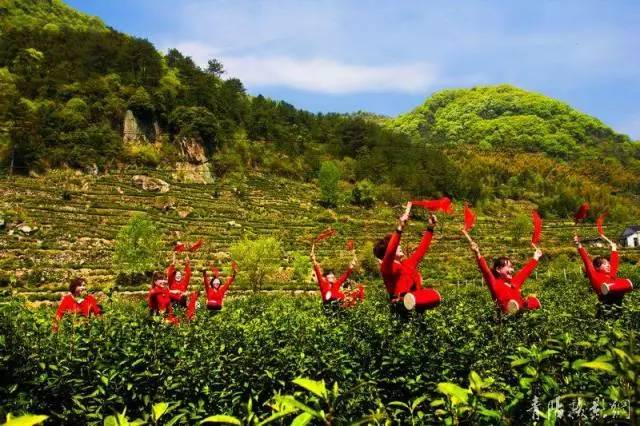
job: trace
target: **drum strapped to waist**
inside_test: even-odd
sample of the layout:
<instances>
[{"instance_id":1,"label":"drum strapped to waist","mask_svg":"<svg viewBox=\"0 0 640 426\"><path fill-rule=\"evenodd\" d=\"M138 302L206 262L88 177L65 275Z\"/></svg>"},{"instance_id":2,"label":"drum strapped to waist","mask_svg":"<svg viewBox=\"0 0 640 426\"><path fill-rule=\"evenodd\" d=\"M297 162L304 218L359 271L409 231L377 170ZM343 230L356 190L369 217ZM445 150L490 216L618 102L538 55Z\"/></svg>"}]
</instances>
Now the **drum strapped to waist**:
<instances>
[{"instance_id":1,"label":"drum strapped to waist","mask_svg":"<svg viewBox=\"0 0 640 426\"><path fill-rule=\"evenodd\" d=\"M402 300L406 310L415 310L419 311L431 308L437 306L442 300L440 295L435 289L419 289L405 294Z\"/></svg>"},{"instance_id":2,"label":"drum strapped to waist","mask_svg":"<svg viewBox=\"0 0 640 426\"><path fill-rule=\"evenodd\" d=\"M611 283L603 283L600 288L602 295L621 296L633 290L633 284L629 279L617 278Z\"/></svg>"}]
</instances>

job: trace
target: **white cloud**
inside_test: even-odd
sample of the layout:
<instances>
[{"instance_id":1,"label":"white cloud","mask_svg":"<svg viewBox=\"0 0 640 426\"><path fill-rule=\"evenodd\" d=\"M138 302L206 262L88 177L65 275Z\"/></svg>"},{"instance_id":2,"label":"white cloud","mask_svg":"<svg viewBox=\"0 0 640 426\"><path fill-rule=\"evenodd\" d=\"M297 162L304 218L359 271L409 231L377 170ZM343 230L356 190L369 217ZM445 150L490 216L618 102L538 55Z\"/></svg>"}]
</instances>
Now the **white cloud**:
<instances>
[{"instance_id":1,"label":"white cloud","mask_svg":"<svg viewBox=\"0 0 640 426\"><path fill-rule=\"evenodd\" d=\"M175 45L179 50L192 57L197 64L205 66L208 59L214 57L221 61L229 77L238 77L247 87L259 87L274 86L330 94L397 92L408 93L422 93L435 85L438 73L435 66L424 61L403 64L383 65L357 65L345 63L332 59L323 58L301 59L283 55L271 56L225 56L219 54L220 50L197 42L188 42Z\"/></svg>"}]
</instances>

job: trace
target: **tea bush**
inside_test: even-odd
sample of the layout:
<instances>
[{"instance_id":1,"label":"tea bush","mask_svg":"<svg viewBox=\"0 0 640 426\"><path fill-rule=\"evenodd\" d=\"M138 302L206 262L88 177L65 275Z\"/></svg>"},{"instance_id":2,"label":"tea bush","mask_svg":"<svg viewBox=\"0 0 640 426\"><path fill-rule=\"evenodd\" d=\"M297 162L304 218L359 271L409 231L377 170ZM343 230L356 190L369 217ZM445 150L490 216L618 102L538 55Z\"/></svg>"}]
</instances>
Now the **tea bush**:
<instances>
[{"instance_id":1,"label":"tea bush","mask_svg":"<svg viewBox=\"0 0 640 426\"><path fill-rule=\"evenodd\" d=\"M596 300L581 277L551 278L527 284L526 289L534 288L542 301L543 310L514 317L501 317L494 309L485 288L466 286L441 287L445 300L438 308L404 322L390 315L381 283L369 287L367 302L350 311L331 316L322 315L319 297L257 294L229 299L223 311L214 317L200 310L194 321L174 328L148 316L142 300L115 298L104 303L105 316L89 321L67 319L58 334L51 333L52 309L28 309L18 300L0 307L0 396L5 412L46 414L57 424L101 423L103 417L126 410L127 417L144 417L158 401L175 404L175 415L183 414L177 421L192 424L214 413L246 418L248 411L263 419L272 414L279 394L301 395L293 380L303 377L341 386L339 404L333 408L331 424L340 424L364 418L371 422L455 423L460 422L530 424L536 414L568 422L569 403L600 404L600 415L620 416L627 401L638 407L639 372L637 327L640 322L640 295L637 291L626 297L624 310L596 318ZM559 418L560 411L546 408L558 398L566 403L563 420ZM322 407L312 394L304 403ZM539 402L539 412L532 408Z\"/></svg>"}]
</instances>

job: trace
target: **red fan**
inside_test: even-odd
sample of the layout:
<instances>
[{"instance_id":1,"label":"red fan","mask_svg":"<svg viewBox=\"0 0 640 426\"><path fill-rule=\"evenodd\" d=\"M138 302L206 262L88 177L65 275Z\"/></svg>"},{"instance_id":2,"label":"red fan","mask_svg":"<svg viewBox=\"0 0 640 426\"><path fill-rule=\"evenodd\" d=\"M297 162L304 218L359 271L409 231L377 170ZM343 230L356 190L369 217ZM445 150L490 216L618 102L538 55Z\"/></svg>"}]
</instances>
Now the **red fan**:
<instances>
[{"instance_id":1,"label":"red fan","mask_svg":"<svg viewBox=\"0 0 640 426\"><path fill-rule=\"evenodd\" d=\"M582 222L588 215L590 208L589 204L585 202L580 206L579 210L575 213L574 218L574 220L576 224Z\"/></svg>"},{"instance_id":2,"label":"red fan","mask_svg":"<svg viewBox=\"0 0 640 426\"><path fill-rule=\"evenodd\" d=\"M354 241L352 239L348 239L346 243L346 250L350 251L354 249Z\"/></svg>"},{"instance_id":3,"label":"red fan","mask_svg":"<svg viewBox=\"0 0 640 426\"><path fill-rule=\"evenodd\" d=\"M533 229L531 242L534 247L538 245L540 241L542 229L542 220L539 214L536 210L532 210Z\"/></svg>"},{"instance_id":4,"label":"red fan","mask_svg":"<svg viewBox=\"0 0 640 426\"><path fill-rule=\"evenodd\" d=\"M467 203L465 203L464 206L464 230L466 233L470 232L473 228L475 224L476 219L476 215L474 213L469 207Z\"/></svg>"},{"instance_id":5,"label":"red fan","mask_svg":"<svg viewBox=\"0 0 640 426\"><path fill-rule=\"evenodd\" d=\"M316 236L315 241L316 243L319 242L323 241L337 234L337 231L333 229L330 228L323 231L319 234Z\"/></svg>"},{"instance_id":6,"label":"red fan","mask_svg":"<svg viewBox=\"0 0 640 426\"><path fill-rule=\"evenodd\" d=\"M175 245L173 250L176 252L184 252L185 250L185 244L181 242L177 242Z\"/></svg>"},{"instance_id":7,"label":"red fan","mask_svg":"<svg viewBox=\"0 0 640 426\"><path fill-rule=\"evenodd\" d=\"M212 274L214 278L217 278L220 274L218 267L212 266Z\"/></svg>"},{"instance_id":8,"label":"red fan","mask_svg":"<svg viewBox=\"0 0 640 426\"><path fill-rule=\"evenodd\" d=\"M194 252L200 248L203 244L203 239L199 239L194 243L190 245L189 250L190 252Z\"/></svg>"},{"instance_id":9,"label":"red fan","mask_svg":"<svg viewBox=\"0 0 640 426\"><path fill-rule=\"evenodd\" d=\"M411 201L412 205L422 207L427 209L430 211L441 211L450 215L453 211L451 200L447 197L441 197L443 198L432 200L417 200Z\"/></svg>"},{"instance_id":10,"label":"red fan","mask_svg":"<svg viewBox=\"0 0 640 426\"><path fill-rule=\"evenodd\" d=\"M603 213L597 218L596 223L598 231L598 232L602 237L606 236L604 235L603 224L604 220L608 213L606 211Z\"/></svg>"}]
</instances>

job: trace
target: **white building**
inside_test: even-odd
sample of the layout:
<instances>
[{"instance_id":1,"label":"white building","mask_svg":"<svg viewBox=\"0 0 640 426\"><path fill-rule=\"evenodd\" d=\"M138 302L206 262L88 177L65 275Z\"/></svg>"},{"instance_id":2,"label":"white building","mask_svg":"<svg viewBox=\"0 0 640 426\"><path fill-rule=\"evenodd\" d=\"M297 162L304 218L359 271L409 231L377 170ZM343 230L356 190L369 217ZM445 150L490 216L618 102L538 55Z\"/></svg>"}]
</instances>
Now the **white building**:
<instances>
[{"instance_id":1,"label":"white building","mask_svg":"<svg viewBox=\"0 0 640 426\"><path fill-rule=\"evenodd\" d=\"M622 246L627 247L640 247L640 225L636 225L632 226L629 226L624 230L619 239Z\"/></svg>"}]
</instances>

